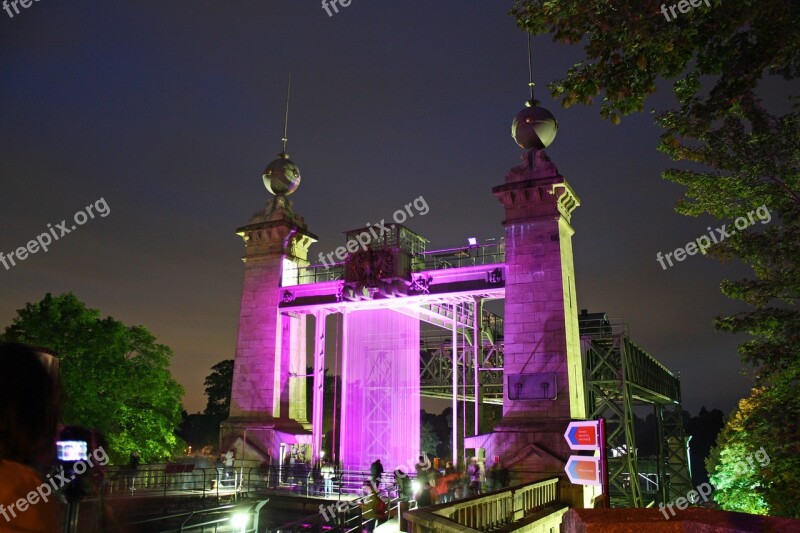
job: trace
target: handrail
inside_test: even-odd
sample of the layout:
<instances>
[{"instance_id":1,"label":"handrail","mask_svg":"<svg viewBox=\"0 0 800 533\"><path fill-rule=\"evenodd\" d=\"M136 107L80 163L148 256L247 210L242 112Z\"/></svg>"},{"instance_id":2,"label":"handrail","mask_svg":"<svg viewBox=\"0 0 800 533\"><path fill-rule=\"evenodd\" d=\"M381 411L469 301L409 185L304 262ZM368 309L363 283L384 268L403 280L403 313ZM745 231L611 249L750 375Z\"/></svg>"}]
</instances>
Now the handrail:
<instances>
[{"instance_id":1,"label":"handrail","mask_svg":"<svg viewBox=\"0 0 800 533\"><path fill-rule=\"evenodd\" d=\"M210 514L231 511L237 507L234 505L223 505L223 506L201 509L197 509L190 511L136 521L123 525L126 529L135 526L146 526L150 527L160 524L164 527L172 521L176 521L182 518L186 518L175 528L167 530L172 531L183 532L227 523L231 520L229 516L225 516L190 524L188 524L191 519L203 517Z\"/></svg>"},{"instance_id":2,"label":"handrail","mask_svg":"<svg viewBox=\"0 0 800 533\"><path fill-rule=\"evenodd\" d=\"M504 264L506 252L505 244L502 240L499 242L470 245L445 249L417 252L412 255L411 270L415 272L472 266L496 264ZM291 279L283 278L292 285L301 285L329 281L343 280L345 261L331 263L316 263L303 267L298 268L292 275Z\"/></svg>"},{"instance_id":3,"label":"handrail","mask_svg":"<svg viewBox=\"0 0 800 533\"><path fill-rule=\"evenodd\" d=\"M420 511L411 511L405 515L411 521L430 522L430 514L437 515L454 524L474 530L484 531L513 523L558 501L558 489L559 479L555 477L550 479L512 487L450 503L431 506ZM447 527L443 527L442 531L448 531Z\"/></svg>"},{"instance_id":4,"label":"handrail","mask_svg":"<svg viewBox=\"0 0 800 533\"><path fill-rule=\"evenodd\" d=\"M331 516L324 515L320 512L283 525L273 530L269 530L269 533L295 532L307 529L311 526L325 526L326 531L332 532L351 533L361 531L368 522L378 518L374 517L365 521L360 511L352 513L349 511L356 511L355 506L342 513L336 513ZM399 505L401 500L398 485L394 484L380 489L377 494L380 498L382 492L388 497L387 508L390 517L393 509L399 515L400 510ZM356 498L348 502L352 507L360 498ZM396 495L392 496L393 490ZM345 515L343 520L341 514Z\"/></svg>"},{"instance_id":5,"label":"handrail","mask_svg":"<svg viewBox=\"0 0 800 533\"><path fill-rule=\"evenodd\" d=\"M265 467L235 467L231 472L222 467L198 467L191 463L162 463L141 465L136 469L124 466L110 466L106 468L105 483L107 495L111 498L137 496L162 496L186 494L193 494L203 497L237 497L246 493L263 494L281 492L318 496L325 495L324 482L318 469L313 469L305 464ZM357 492L370 476L368 471L337 470L332 495L351 494ZM391 477L387 474L377 487L383 489L392 485Z\"/></svg>"}]
</instances>

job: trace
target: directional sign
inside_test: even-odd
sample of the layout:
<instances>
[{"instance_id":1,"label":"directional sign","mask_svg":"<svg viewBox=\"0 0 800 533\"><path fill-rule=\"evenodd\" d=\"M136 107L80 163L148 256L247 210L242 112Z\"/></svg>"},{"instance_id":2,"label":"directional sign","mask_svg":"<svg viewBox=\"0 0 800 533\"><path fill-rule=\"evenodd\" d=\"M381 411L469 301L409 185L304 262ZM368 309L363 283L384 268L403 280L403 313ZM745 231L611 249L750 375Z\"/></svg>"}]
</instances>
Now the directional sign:
<instances>
[{"instance_id":1,"label":"directional sign","mask_svg":"<svg viewBox=\"0 0 800 533\"><path fill-rule=\"evenodd\" d=\"M599 426L599 421L572 421L569 425L564 435L567 442L572 450L586 450L592 451L600 449Z\"/></svg>"},{"instance_id":2,"label":"directional sign","mask_svg":"<svg viewBox=\"0 0 800 533\"><path fill-rule=\"evenodd\" d=\"M602 485L600 477L600 457L574 456L570 456L565 467L565 470L570 480L573 484L586 485Z\"/></svg>"}]
</instances>

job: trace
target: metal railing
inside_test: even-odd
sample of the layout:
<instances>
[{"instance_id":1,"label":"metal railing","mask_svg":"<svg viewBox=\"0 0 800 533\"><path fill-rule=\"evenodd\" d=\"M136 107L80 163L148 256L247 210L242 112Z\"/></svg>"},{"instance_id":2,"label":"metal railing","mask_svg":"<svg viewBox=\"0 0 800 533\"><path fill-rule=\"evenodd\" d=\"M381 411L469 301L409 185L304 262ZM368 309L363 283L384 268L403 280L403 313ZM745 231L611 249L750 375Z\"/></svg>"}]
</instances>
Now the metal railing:
<instances>
[{"instance_id":1,"label":"metal railing","mask_svg":"<svg viewBox=\"0 0 800 533\"><path fill-rule=\"evenodd\" d=\"M110 466L106 468L104 484L107 497L147 496L194 495L204 498L209 496L214 497L236 496L244 490L244 475L249 473L238 470L227 471L221 467L198 467L193 464L184 464L169 463L161 464L140 465L136 470L123 466Z\"/></svg>"},{"instance_id":2,"label":"metal railing","mask_svg":"<svg viewBox=\"0 0 800 533\"><path fill-rule=\"evenodd\" d=\"M587 315L578 315L579 325L579 333L582 337L605 338L617 334L629 335L629 324L621 319L615 318L607 318L601 319L585 316Z\"/></svg>"},{"instance_id":3,"label":"metal railing","mask_svg":"<svg viewBox=\"0 0 800 533\"><path fill-rule=\"evenodd\" d=\"M327 266L319 264L315 264L298 270L294 284L298 285L311 284L321 282L334 281L343 279L344 275L344 262L330 264Z\"/></svg>"},{"instance_id":4,"label":"metal railing","mask_svg":"<svg viewBox=\"0 0 800 533\"><path fill-rule=\"evenodd\" d=\"M220 530L224 532L234 531L238 533L259 533L259 513L269 500L264 500L245 509L240 506L230 504L216 507L196 509L190 511L140 520L125 524L125 529L140 531L157 529L160 533L181 533L191 531L211 531L215 533ZM234 517L239 518L238 522Z\"/></svg>"},{"instance_id":5,"label":"metal railing","mask_svg":"<svg viewBox=\"0 0 800 533\"><path fill-rule=\"evenodd\" d=\"M437 515L457 525L474 530L485 531L508 525L558 502L558 477L546 480L509 488L455 502L433 506L423 510L425 514ZM405 516L412 522L423 521L427 524L421 529L430 529L430 519L423 518L423 514L413 510ZM445 527L439 528L437 523L437 530L449 530ZM417 520L418 516L424 520Z\"/></svg>"},{"instance_id":6,"label":"metal railing","mask_svg":"<svg viewBox=\"0 0 800 533\"><path fill-rule=\"evenodd\" d=\"M371 522L377 522L377 517L364 517L358 505L359 497L343 503L340 501L336 504L329 506L330 512L319 513L282 525L277 528L267 530L267 533L293 533L305 531L339 533L351 533L360 532ZM401 496L396 485L386 485L376 494L386 502L388 517L399 516L401 509ZM337 505L341 505L344 510L338 510Z\"/></svg>"},{"instance_id":7,"label":"metal railing","mask_svg":"<svg viewBox=\"0 0 800 533\"><path fill-rule=\"evenodd\" d=\"M412 270L416 272L421 271L495 264L501 264L505 262L505 242L500 242L440 250L427 251L416 255Z\"/></svg>"},{"instance_id":8,"label":"metal railing","mask_svg":"<svg viewBox=\"0 0 800 533\"><path fill-rule=\"evenodd\" d=\"M501 264L505 262L505 242L485 244L420 252L413 255L411 259L411 272L494 264ZM342 280L344 276L344 262L324 264L312 264L304 268L300 268L291 276L290 285L301 285L321 282Z\"/></svg>"},{"instance_id":9,"label":"metal railing","mask_svg":"<svg viewBox=\"0 0 800 533\"><path fill-rule=\"evenodd\" d=\"M282 493L298 496L327 496L334 497L356 494L371 477L369 471L347 470L336 470L327 491L325 480L320 470L311 468L306 463L269 467L249 467L241 466L228 469L221 467L198 467L191 463L185 464L159 464L141 465L135 470L122 466L109 466L106 470L104 485L106 495L113 498L124 497L193 495L203 497L233 497ZM387 475L377 485L380 490L385 490L394 485Z\"/></svg>"}]
</instances>

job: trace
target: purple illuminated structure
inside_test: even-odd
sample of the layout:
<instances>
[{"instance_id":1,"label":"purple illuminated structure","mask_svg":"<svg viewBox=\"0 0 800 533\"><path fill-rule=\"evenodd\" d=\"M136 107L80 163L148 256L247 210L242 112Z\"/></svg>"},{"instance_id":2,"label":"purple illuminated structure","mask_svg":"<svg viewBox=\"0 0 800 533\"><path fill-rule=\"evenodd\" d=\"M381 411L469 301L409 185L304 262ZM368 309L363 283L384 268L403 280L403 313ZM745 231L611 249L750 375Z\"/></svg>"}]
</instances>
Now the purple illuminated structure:
<instances>
[{"instance_id":1,"label":"purple illuminated structure","mask_svg":"<svg viewBox=\"0 0 800 533\"><path fill-rule=\"evenodd\" d=\"M326 358L326 317L335 314L344 332L335 352L327 356L341 363L342 403L337 462L347 469L366 470L375 459L381 459L387 471L401 465L413 469L420 448L420 363L420 321L443 329L447 362L440 367L452 395L454 427L467 427L459 412L459 400L475 401L475 416L463 440L453 431L453 460L461 463L470 447L478 457L500 455L528 478L563 473L564 460L569 454L562 434L570 418L586 418L572 256L570 216L580 201L543 150L555 138L556 120L545 110L534 106L519 113L514 121L513 136L526 151L522 165L508 172L505 183L492 191L505 207L505 238L489 253L477 243L454 250L427 252L425 238L398 224L348 255L343 265L308 265L308 247L316 240L285 198L299 185L299 170L284 154L269 166L264 179L275 198L240 231L246 246L244 281L230 418L223 426L222 446L245 439L251 456L285 457L288 447L306 445L310 460L320 459L323 424L323 387ZM487 392L483 375L500 370L505 374L501 389L491 400L503 403L503 419L490 434L480 434L480 407ZM486 342L500 348L487 324L497 318L483 310L483 301L506 298L504 361L490 361L492 350L485 350ZM312 359L313 416L310 424L305 419L305 368ZM314 316L314 346L306 346L306 327ZM358 242L363 228L346 233L346 242ZM582 506L581 488L570 497Z\"/></svg>"}]
</instances>

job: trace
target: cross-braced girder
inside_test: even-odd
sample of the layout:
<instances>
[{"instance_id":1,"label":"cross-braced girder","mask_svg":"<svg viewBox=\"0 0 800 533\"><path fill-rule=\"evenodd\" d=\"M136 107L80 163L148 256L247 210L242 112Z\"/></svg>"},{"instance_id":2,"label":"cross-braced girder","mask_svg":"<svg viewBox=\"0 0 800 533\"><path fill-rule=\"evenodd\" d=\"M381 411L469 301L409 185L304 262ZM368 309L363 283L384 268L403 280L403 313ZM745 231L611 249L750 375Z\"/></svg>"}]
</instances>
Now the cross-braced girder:
<instances>
[{"instance_id":1,"label":"cross-braced girder","mask_svg":"<svg viewBox=\"0 0 800 533\"><path fill-rule=\"evenodd\" d=\"M422 344L420 365L421 371L421 394L428 397L449 398L453 397L452 384L453 361L452 352L452 341L444 336L423 338ZM502 345L493 345L482 348L482 355L479 367L479 381L481 389L482 403L502 405L503 377L502 368L503 362ZM464 357L461 349L459 349L458 364L459 375L473 376L474 371L474 359L470 357ZM474 385L472 381L468 381L459 385L458 400L474 401ZM486 362L493 366L485 367Z\"/></svg>"},{"instance_id":2,"label":"cross-braced girder","mask_svg":"<svg viewBox=\"0 0 800 533\"><path fill-rule=\"evenodd\" d=\"M590 419L605 418L607 427L609 479L612 504L635 507L645 506L650 495L655 499L664 500L687 492L691 486L681 414L680 380L651 356L628 338L626 330L606 324L604 328L582 328L582 341L587 395L587 411ZM644 468L640 461L636 444L634 408L642 405L654 405L657 414L659 453L655 466L655 477L652 472L653 468ZM647 491L642 489L643 478Z\"/></svg>"}]
</instances>

